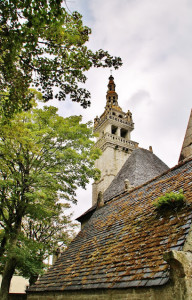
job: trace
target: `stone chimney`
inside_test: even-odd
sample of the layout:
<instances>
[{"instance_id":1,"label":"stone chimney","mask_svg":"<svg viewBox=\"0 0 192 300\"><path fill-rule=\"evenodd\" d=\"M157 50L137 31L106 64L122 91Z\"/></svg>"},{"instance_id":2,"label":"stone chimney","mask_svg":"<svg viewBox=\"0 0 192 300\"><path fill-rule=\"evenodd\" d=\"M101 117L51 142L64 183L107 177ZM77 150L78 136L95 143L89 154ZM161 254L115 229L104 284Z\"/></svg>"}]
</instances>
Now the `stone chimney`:
<instances>
[{"instance_id":1,"label":"stone chimney","mask_svg":"<svg viewBox=\"0 0 192 300\"><path fill-rule=\"evenodd\" d=\"M179 159L179 163L180 162L192 157L192 111L191 109L191 113L190 115L188 124L184 139L180 155Z\"/></svg>"}]
</instances>

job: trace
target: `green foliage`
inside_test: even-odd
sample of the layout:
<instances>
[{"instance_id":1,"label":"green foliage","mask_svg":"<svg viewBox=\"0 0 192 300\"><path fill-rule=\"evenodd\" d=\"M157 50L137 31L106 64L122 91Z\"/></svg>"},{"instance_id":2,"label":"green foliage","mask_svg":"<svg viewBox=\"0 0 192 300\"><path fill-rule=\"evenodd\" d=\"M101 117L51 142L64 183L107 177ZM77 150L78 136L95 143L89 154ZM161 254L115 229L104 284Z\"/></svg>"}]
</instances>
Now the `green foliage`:
<instances>
[{"instance_id":1,"label":"green foliage","mask_svg":"<svg viewBox=\"0 0 192 300\"><path fill-rule=\"evenodd\" d=\"M174 192L166 193L165 195L158 198L153 202L153 204L156 208L158 210L175 209L179 208L180 207L184 204L185 199L182 188L181 190L180 188L179 192Z\"/></svg>"},{"instance_id":2,"label":"green foliage","mask_svg":"<svg viewBox=\"0 0 192 300\"><path fill-rule=\"evenodd\" d=\"M48 101L54 97L64 101L68 94L72 101L79 102L85 109L90 103L90 92L78 85L86 82L86 77L84 73L92 67L114 67L115 69L122 65L121 58L111 56L108 52L101 49L95 52L86 47L91 33L91 29L83 25L82 16L77 12L69 13L63 6L63 0L5 0L0 2L0 80L1 108L6 116L10 116L16 111L29 109L31 105L30 101L34 95L28 88L32 85L42 92L44 101Z\"/></svg>"},{"instance_id":3,"label":"green foliage","mask_svg":"<svg viewBox=\"0 0 192 300\"><path fill-rule=\"evenodd\" d=\"M66 209L70 207L69 202L76 202L76 190L79 186L84 188L91 178L98 176L98 170L94 170L94 162L98 157L100 153L98 150L93 148L92 133L92 128L90 123L85 124L81 123L81 116L76 116L65 118L58 116L56 107L45 107L41 109L34 108L29 111L17 114L7 123L1 122L0 131L0 239L1 246L0 251L1 266L5 271L7 262L12 260L16 261L16 267L23 275L28 276L39 274L39 270L43 265L43 260L60 245L66 245L70 240L71 233L73 228L69 217L66 217Z\"/></svg>"}]
</instances>

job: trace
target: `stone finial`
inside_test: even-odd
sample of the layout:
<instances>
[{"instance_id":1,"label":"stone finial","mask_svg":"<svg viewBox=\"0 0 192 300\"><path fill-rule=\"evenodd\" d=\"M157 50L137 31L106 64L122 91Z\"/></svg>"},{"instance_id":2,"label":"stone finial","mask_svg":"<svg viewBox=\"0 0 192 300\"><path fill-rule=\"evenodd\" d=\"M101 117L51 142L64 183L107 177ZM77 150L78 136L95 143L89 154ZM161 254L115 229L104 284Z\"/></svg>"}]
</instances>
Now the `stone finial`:
<instances>
[{"instance_id":1,"label":"stone finial","mask_svg":"<svg viewBox=\"0 0 192 300\"><path fill-rule=\"evenodd\" d=\"M97 199L97 209L98 209L104 206L104 202L103 193L100 191L99 191Z\"/></svg>"},{"instance_id":2,"label":"stone finial","mask_svg":"<svg viewBox=\"0 0 192 300\"><path fill-rule=\"evenodd\" d=\"M180 155L179 159L179 163L180 162L192 157L192 111L191 109L191 113L190 115L188 124L184 139Z\"/></svg>"},{"instance_id":3,"label":"stone finial","mask_svg":"<svg viewBox=\"0 0 192 300\"><path fill-rule=\"evenodd\" d=\"M129 191L133 188L128 179L125 179L124 181L124 185L125 191Z\"/></svg>"},{"instance_id":4,"label":"stone finial","mask_svg":"<svg viewBox=\"0 0 192 300\"><path fill-rule=\"evenodd\" d=\"M132 122L132 114L129 109L128 112L126 114L128 122Z\"/></svg>"},{"instance_id":5,"label":"stone finial","mask_svg":"<svg viewBox=\"0 0 192 300\"><path fill-rule=\"evenodd\" d=\"M94 127L96 127L98 125L99 121L99 119L97 115L94 120Z\"/></svg>"},{"instance_id":6,"label":"stone finial","mask_svg":"<svg viewBox=\"0 0 192 300\"><path fill-rule=\"evenodd\" d=\"M149 146L149 151L153 153L153 151L152 146Z\"/></svg>"},{"instance_id":7,"label":"stone finial","mask_svg":"<svg viewBox=\"0 0 192 300\"><path fill-rule=\"evenodd\" d=\"M54 253L53 256L53 265L55 263L60 256L61 254L61 252L59 248L57 248Z\"/></svg>"},{"instance_id":8,"label":"stone finial","mask_svg":"<svg viewBox=\"0 0 192 300\"><path fill-rule=\"evenodd\" d=\"M125 190L128 190L130 185L129 181L130 180L126 179L125 178L124 183Z\"/></svg>"},{"instance_id":9,"label":"stone finial","mask_svg":"<svg viewBox=\"0 0 192 300\"><path fill-rule=\"evenodd\" d=\"M129 180L127 179L125 179L124 182L124 187L125 191L129 191L133 189L135 187L131 185Z\"/></svg>"}]
</instances>

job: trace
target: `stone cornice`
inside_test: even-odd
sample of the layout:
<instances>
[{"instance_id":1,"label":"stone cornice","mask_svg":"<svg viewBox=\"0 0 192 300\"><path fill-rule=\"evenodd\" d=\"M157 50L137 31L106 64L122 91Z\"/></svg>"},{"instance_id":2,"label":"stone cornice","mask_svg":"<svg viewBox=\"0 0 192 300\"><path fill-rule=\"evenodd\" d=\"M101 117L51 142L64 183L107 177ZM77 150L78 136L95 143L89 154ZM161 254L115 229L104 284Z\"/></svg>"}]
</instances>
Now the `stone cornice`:
<instances>
[{"instance_id":1,"label":"stone cornice","mask_svg":"<svg viewBox=\"0 0 192 300\"><path fill-rule=\"evenodd\" d=\"M113 125L120 126L126 129L130 129L128 130L131 131L134 129L134 123L132 122L130 122L122 118L120 118L116 116L110 115L109 114L107 115L106 116L101 118L100 122L95 126L94 131L94 132L98 132L99 129L102 128L102 127L106 122L107 121L111 124Z\"/></svg>"},{"instance_id":2,"label":"stone cornice","mask_svg":"<svg viewBox=\"0 0 192 300\"><path fill-rule=\"evenodd\" d=\"M138 147L138 143L116 135L108 133L106 133L96 142L94 147L99 148L102 150L103 150L107 147L105 146L110 146L113 148L117 147L117 146L132 150L136 149Z\"/></svg>"}]
</instances>

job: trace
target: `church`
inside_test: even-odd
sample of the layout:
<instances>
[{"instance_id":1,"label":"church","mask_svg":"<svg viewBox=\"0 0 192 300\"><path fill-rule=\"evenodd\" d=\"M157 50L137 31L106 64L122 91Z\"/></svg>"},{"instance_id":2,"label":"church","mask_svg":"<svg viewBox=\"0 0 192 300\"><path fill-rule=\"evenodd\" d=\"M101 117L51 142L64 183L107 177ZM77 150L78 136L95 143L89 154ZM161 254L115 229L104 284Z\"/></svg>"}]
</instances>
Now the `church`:
<instances>
[{"instance_id":1,"label":"church","mask_svg":"<svg viewBox=\"0 0 192 300\"><path fill-rule=\"evenodd\" d=\"M87 299L96 300L142 300L146 299L155 300L188 300L192 299L192 161L192 110L189 120L178 164L171 169L154 154L152 148L146 149L140 148L138 143L131 140L131 133L134 127L131 111L123 112L119 105L113 75L109 79L105 108L103 114L94 120L94 130L97 135L96 147L102 149L102 154L96 162L96 167L102 172L99 180L93 183L92 207L77 219L81 224L82 229L66 250L61 255L52 267L27 291L27 300L83 300Z\"/></svg>"}]
</instances>

